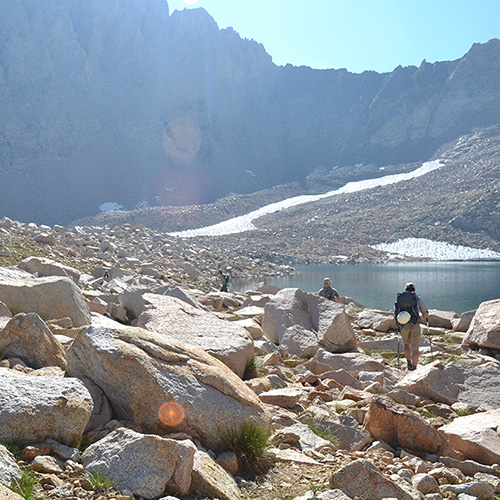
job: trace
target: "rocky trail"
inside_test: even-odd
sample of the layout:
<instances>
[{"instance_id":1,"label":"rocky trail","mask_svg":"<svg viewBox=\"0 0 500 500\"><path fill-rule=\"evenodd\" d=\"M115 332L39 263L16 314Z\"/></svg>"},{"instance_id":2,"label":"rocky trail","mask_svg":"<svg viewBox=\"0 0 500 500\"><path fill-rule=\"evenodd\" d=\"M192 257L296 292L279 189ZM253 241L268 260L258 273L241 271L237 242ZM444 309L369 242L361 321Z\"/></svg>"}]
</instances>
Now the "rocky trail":
<instances>
[{"instance_id":1,"label":"rocky trail","mask_svg":"<svg viewBox=\"0 0 500 500\"><path fill-rule=\"evenodd\" d=\"M177 240L141 226L123 225L64 228L25 224L3 218L0 226L0 499L31 498L109 500L170 499L277 500L492 499L500 496L500 299L485 302L476 310L459 315L450 311L430 310L429 328L422 327L421 359L416 371L407 372L405 360L398 353L398 332L391 312L371 310L344 296L341 305L298 289L279 289L264 282L257 289L240 294L219 292L213 279L216 269L229 265L228 257L194 241ZM240 257L231 260L235 274L251 276L293 272L291 268ZM111 279L102 277L106 268Z\"/></svg>"}]
</instances>

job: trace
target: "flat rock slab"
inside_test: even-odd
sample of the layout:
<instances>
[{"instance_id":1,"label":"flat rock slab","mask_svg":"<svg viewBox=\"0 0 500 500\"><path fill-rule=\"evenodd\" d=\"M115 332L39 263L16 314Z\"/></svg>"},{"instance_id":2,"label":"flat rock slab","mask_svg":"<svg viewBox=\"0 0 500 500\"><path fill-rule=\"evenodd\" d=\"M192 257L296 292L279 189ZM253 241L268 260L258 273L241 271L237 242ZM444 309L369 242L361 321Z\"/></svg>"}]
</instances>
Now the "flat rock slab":
<instances>
[{"instance_id":1,"label":"flat rock slab","mask_svg":"<svg viewBox=\"0 0 500 500\"><path fill-rule=\"evenodd\" d=\"M0 299L9 309L12 313L23 312L36 312L44 321L66 317L72 318L73 326L77 327L91 324L91 312L80 290L71 278L65 277L55 277L33 278L30 274L30 278L18 279L0 279Z\"/></svg>"},{"instance_id":2,"label":"flat rock slab","mask_svg":"<svg viewBox=\"0 0 500 500\"><path fill-rule=\"evenodd\" d=\"M337 353L332 353L328 352L323 349L319 349L314 357L305 365L312 373L319 374L333 370L344 370L352 374L356 374L361 371L372 372L384 372L384 365L380 362L365 354L359 352Z\"/></svg>"},{"instance_id":3,"label":"flat rock slab","mask_svg":"<svg viewBox=\"0 0 500 500\"><path fill-rule=\"evenodd\" d=\"M408 373L395 387L425 398L450 405L458 401L462 402L477 408L481 407L488 410L492 410L500 407L500 371L492 367L471 367L450 362L446 363L438 361L425 365L419 366L419 369Z\"/></svg>"},{"instance_id":4,"label":"flat rock slab","mask_svg":"<svg viewBox=\"0 0 500 500\"><path fill-rule=\"evenodd\" d=\"M360 498L369 498L372 500L381 500L389 498L396 498L399 500L413 500L411 495L404 491L401 487L384 476L381 471L368 461L359 459L342 468L330 476L329 483L330 487L342 490L349 498L359 497Z\"/></svg>"},{"instance_id":5,"label":"flat rock slab","mask_svg":"<svg viewBox=\"0 0 500 500\"><path fill-rule=\"evenodd\" d=\"M500 435L497 433L500 428L500 409L478 413L471 415L457 418L450 423L438 429L448 440L453 448L461 453L467 458L483 464L491 465L500 463Z\"/></svg>"},{"instance_id":6,"label":"flat rock slab","mask_svg":"<svg viewBox=\"0 0 500 500\"><path fill-rule=\"evenodd\" d=\"M247 364L254 353L253 341L247 330L235 321L228 321L221 319L214 314L194 307L179 299L173 297L147 293L142 296L147 309L139 316L137 321L139 326L199 347L221 361L242 378Z\"/></svg>"}]
</instances>

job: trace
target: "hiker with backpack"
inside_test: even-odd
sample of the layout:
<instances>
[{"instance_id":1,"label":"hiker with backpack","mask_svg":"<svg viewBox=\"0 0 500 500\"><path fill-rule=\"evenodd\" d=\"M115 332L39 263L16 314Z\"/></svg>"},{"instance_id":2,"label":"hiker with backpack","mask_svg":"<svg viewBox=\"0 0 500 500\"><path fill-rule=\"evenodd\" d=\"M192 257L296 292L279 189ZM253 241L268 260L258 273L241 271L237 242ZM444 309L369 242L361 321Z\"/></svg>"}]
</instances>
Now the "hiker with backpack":
<instances>
[{"instance_id":1,"label":"hiker with backpack","mask_svg":"<svg viewBox=\"0 0 500 500\"><path fill-rule=\"evenodd\" d=\"M428 314L428 310L421 298L416 293L415 285L412 283L407 283L405 287L405 291L397 295L394 314L404 345L404 353L408 366L408 370L412 371L416 369L419 358L419 351L421 335L420 328L420 312L423 318L427 320ZM399 361L399 347L398 349L398 363Z\"/></svg>"},{"instance_id":2,"label":"hiker with backpack","mask_svg":"<svg viewBox=\"0 0 500 500\"><path fill-rule=\"evenodd\" d=\"M226 274L221 270L219 270L218 274L217 281L221 281L222 285L220 291L223 292L228 292L229 276L230 275Z\"/></svg>"},{"instance_id":3,"label":"hiker with backpack","mask_svg":"<svg viewBox=\"0 0 500 500\"><path fill-rule=\"evenodd\" d=\"M329 300L336 301L339 303L341 302L341 298L339 294L336 289L332 288L331 283L332 285L331 279L329 278L324 278L323 284L323 288L317 292L319 295L324 297L328 299Z\"/></svg>"}]
</instances>

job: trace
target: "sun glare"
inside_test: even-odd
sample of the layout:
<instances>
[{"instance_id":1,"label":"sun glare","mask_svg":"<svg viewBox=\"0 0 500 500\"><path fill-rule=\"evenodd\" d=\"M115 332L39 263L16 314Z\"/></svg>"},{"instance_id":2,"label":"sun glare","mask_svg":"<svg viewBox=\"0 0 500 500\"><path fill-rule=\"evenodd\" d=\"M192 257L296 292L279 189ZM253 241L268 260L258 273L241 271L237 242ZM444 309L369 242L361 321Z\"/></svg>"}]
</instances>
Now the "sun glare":
<instances>
[{"instance_id":1,"label":"sun glare","mask_svg":"<svg viewBox=\"0 0 500 500\"><path fill-rule=\"evenodd\" d=\"M177 426L183 421L184 417L184 410L182 406L178 403L171 401L163 404L160 408L158 412L160 421L165 425L170 426Z\"/></svg>"}]
</instances>

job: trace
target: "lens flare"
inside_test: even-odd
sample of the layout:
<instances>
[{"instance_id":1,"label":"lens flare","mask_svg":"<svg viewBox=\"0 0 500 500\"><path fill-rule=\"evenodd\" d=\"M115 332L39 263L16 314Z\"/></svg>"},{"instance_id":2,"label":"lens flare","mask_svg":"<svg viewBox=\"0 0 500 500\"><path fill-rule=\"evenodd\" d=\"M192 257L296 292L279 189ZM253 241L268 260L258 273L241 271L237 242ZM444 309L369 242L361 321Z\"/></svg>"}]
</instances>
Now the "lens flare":
<instances>
[{"instance_id":1,"label":"lens flare","mask_svg":"<svg viewBox=\"0 0 500 500\"><path fill-rule=\"evenodd\" d=\"M164 132L163 137L164 148L167 155L175 162L179 164L185 164L191 162L197 154L201 145L201 131L197 124L191 118L185 117L177 117L169 123Z\"/></svg>"},{"instance_id":2,"label":"lens flare","mask_svg":"<svg viewBox=\"0 0 500 500\"><path fill-rule=\"evenodd\" d=\"M178 403L172 401L164 403L159 409L158 413L160 421L165 425L173 427L179 425L183 421L185 413L183 407Z\"/></svg>"}]
</instances>

